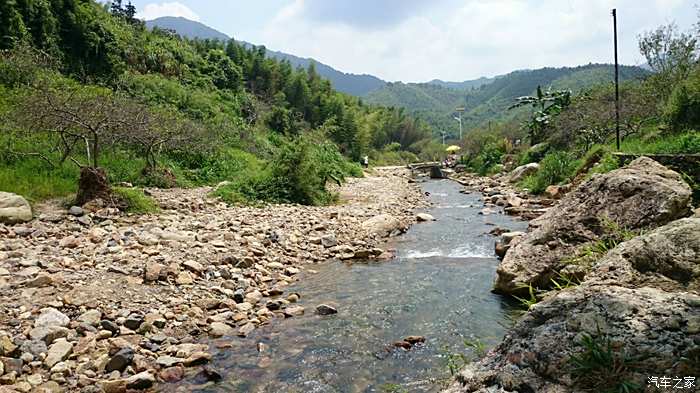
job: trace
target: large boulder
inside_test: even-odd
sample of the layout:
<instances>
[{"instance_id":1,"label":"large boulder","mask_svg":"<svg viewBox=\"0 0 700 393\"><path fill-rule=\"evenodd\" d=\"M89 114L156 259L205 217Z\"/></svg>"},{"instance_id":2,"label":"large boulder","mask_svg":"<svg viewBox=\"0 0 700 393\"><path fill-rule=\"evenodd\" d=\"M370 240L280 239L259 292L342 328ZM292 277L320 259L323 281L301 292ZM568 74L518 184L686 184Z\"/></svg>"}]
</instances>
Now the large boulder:
<instances>
[{"instance_id":1,"label":"large boulder","mask_svg":"<svg viewBox=\"0 0 700 393\"><path fill-rule=\"evenodd\" d=\"M539 170L540 165L537 163L531 163L526 165L520 166L513 170L508 177L508 181L512 183L518 183L526 177L535 173Z\"/></svg>"},{"instance_id":2,"label":"large boulder","mask_svg":"<svg viewBox=\"0 0 700 393\"><path fill-rule=\"evenodd\" d=\"M374 234L383 237L389 236L395 231L399 230L401 227L401 223L399 219L392 215L388 214L382 214L371 218L362 223L362 228L371 234Z\"/></svg>"},{"instance_id":3,"label":"large boulder","mask_svg":"<svg viewBox=\"0 0 700 393\"><path fill-rule=\"evenodd\" d=\"M0 192L0 223L11 224L24 223L32 220L33 217L31 208L26 199L21 196L12 193L4 192Z\"/></svg>"},{"instance_id":4,"label":"large boulder","mask_svg":"<svg viewBox=\"0 0 700 393\"><path fill-rule=\"evenodd\" d=\"M651 286L668 291L692 291L700 293L700 218L687 218L676 221L623 243L609 252L600 260L596 264L586 278L586 283L592 285L618 285L630 288L638 288L644 286Z\"/></svg>"},{"instance_id":5,"label":"large boulder","mask_svg":"<svg viewBox=\"0 0 700 393\"><path fill-rule=\"evenodd\" d=\"M556 206L530 224L535 228L510 249L499 266L495 288L496 292L507 294L525 294L529 285L540 288L549 286L551 281L570 259L609 233L612 227L621 228L625 230L651 229L691 214L691 190L678 173L670 170L648 158L643 157L634 161L628 166L603 175L595 176L570 193Z\"/></svg>"},{"instance_id":6,"label":"large boulder","mask_svg":"<svg viewBox=\"0 0 700 393\"><path fill-rule=\"evenodd\" d=\"M695 342L700 331L700 296L689 293L670 293L654 288L631 289L618 286L584 286L560 292L552 298L534 306L506 336L501 344L487 354L484 359L466 366L446 392L452 393L473 392L554 392L617 391L615 384L625 381L646 387L648 376L670 376L698 375L700 366L693 359L700 357L700 349ZM599 361L581 375L577 375L572 356L586 357L594 354L583 345L584 338L591 339L590 343L598 345L601 352L607 351L609 343L615 360L608 363Z\"/></svg>"}]
</instances>

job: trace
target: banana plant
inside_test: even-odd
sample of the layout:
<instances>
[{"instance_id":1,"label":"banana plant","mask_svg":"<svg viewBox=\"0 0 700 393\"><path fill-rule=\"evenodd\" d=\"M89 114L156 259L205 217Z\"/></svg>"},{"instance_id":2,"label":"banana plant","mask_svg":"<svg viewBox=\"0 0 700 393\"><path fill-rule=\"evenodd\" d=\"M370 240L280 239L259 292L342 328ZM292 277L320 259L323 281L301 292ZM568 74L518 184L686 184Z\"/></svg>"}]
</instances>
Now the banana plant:
<instances>
[{"instance_id":1,"label":"banana plant","mask_svg":"<svg viewBox=\"0 0 700 393\"><path fill-rule=\"evenodd\" d=\"M525 127L528 129L530 141L532 145L542 142L545 136L545 131L550 127L552 119L562 112L562 111L571 104L571 98L572 92L569 90L557 90L553 91L549 89L543 92L541 86L537 86L536 96L524 96L516 98L516 103L512 105L508 110L526 106L530 106L534 109L531 119L525 123Z\"/></svg>"}]
</instances>

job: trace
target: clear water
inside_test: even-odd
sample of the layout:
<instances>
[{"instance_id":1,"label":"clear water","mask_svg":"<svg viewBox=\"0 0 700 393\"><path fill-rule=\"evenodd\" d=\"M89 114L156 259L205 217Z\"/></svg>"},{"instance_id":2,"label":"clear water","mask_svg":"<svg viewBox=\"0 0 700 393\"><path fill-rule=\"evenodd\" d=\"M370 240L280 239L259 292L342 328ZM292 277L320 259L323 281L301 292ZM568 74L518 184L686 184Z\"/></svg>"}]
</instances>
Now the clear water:
<instances>
[{"instance_id":1,"label":"clear water","mask_svg":"<svg viewBox=\"0 0 700 393\"><path fill-rule=\"evenodd\" d=\"M496 226L512 230L524 230L528 224L501 214L480 215L483 205L479 194L461 194L459 185L449 181L431 181L422 184L434 205L429 211L438 221L414 225L408 233L394 240L389 246L397 249L398 258L388 262L353 263L329 262L313 267L317 274L308 274L288 291L302 294L300 304L306 308L306 315L275 322L244 339L233 338L225 341L233 347L220 350L212 366L223 374L225 380L217 384L199 385L191 384L167 387L164 391L237 392L379 392L393 391L438 392L450 376L447 353L458 353L473 357L473 351L464 345L465 339L481 342L488 348L496 344L519 313L516 305L490 292L498 262L494 255L494 237L487 234ZM410 335L426 336L426 343L407 351L390 348L391 344ZM340 313L332 316L318 316L313 313L315 306L322 303L334 304ZM262 353L258 352L258 342L269 347Z\"/></svg>"}]
</instances>

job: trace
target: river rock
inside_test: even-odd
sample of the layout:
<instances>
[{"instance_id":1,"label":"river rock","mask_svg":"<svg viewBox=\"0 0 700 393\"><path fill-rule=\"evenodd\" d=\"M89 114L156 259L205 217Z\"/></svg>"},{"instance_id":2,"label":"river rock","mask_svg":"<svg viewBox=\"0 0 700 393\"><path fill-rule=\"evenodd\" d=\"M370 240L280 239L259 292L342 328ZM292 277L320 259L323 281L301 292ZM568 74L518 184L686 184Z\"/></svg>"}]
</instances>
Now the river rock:
<instances>
[{"instance_id":1,"label":"river rock","mask_svg":"<svg viewBox=\"0 0 700 393\"><path fill-rule=\"evenodd\" d=\"M34 323L34 326L38 328L41 327L52 327L56 326L63 327L67 326L70 322L69 317L54 308L45 308L41 310L41 314L37 318Z\"/></svg>"},{"instance_id":2,"label":"river rock","mask_svg":"<svg viewBox=\"0 0 700 393\"><path fill-rule=\"evenodd\" d=\"M321 304L316 307L316 313L320 315L328 315L337 314L338 310L334 307L326 304Z\"/></svg>"},{"instance_id":3,"label":"river rock","mask_svg":"<svg viewBox=\"0 0 700 393\"><path fill-rule=\"evenodd\" d=\"M595 176L567 195L561 202L531 224L535 229L526 235L508 251L498 268L495 291L507 294L522 294L528 291L526 286L547 287L558 271L564 267L566 259L576 255L586 246L592 244L606 234L606 228L612 221L618 226L629 230L657 227L690 214L691 190L678 173L670 170L648 158L643 157L634 161L628 166L603 175Z\"/></svg>"},{"instance_id":4,"label":"river rock","mask_svg":"<svg viewBox=\"0 0 700 393\"><path fill-rule=\"evenodd\" d=\"M375 234L379 236L384 237L391 235L391 233L401 228L401 223L399 219L389 214L382 214L369 219L365 221L361 224L363 229L364 229L371 234Z\"/></svg>"},{"instance_id":5,"label":"river rock","mask_svg":"<svg viewBox=\"0 0 700 393\"><path fill-rule=\"evenodd\" d=\"M227 336L234 336L234 329L227 324L223 322L214 322L210 324L210 328L209 335L212 337L217 338Z\"/></svg>"},{"instance_id":6,"label":"river rock","mask_svg":"<svg viewBox=\"0 0 700 393\"><path fill-rule=\"evenodd\" d=\"M435 221L435 219L432 215L425 213L420 213L416 215L417 220L420 222L424 222Z\"/></svg>"},{"instance_id":7,"label":"river rock","mask_svg":"<svg viewBox=\"0 0 700 393\"><path fill-rule=\"evenodd\" d=\"M31 208L28 202L21 196L7 192L0 192L0 223L11 224L23 223L31 221L33 217Z\"/></svg>"},{"instance_id":8,"label":"river rock","mask_svg":"<svg viewBox=\"0 0 700 393\"><path fill-rule=\"evenodd\" d=\"M109 373L113 371L117 371L122 372L133 362L134 358L134 353L133 349L127 347L122 349L112 356L105 366L105 372Z\"/></svg>"},{"instance_id":9,"label":"river rock","mask_svg":"<svg viewBox=\"0 0 700 393\"><path fill-rule=\"evenodd\" d=\"M46 357L44 363L47 368L52 368L56 364L68 358L68 357L72 352L73 344L69 342L66 339L62 338L56 340L49 349Z\"/></svg>"},{"instance_id":10,"label":"river rock","mask_svg":"<svg viewBox=\"0 0 700 393\"><path fill-rule=\"evenodd\" d=\"M512 183L517 183L521 181L526 177L535 173L539 170L540 165L537 163L531 163L521 166L520 166L513 170L508 177L508 181Z\"/></svg>"},{"instance_id":11,"label":"river rock","mask_svg":"<svg viewBox=\"0 0 700 393\"><path fill-rule=\"evenodd\" d=\"M154 376L148 371L145 371L140 373L126 379L126 385L127 389L140 390L144 390L148 389L152 387L156 381Z\"/></svg>"}]
</instances>

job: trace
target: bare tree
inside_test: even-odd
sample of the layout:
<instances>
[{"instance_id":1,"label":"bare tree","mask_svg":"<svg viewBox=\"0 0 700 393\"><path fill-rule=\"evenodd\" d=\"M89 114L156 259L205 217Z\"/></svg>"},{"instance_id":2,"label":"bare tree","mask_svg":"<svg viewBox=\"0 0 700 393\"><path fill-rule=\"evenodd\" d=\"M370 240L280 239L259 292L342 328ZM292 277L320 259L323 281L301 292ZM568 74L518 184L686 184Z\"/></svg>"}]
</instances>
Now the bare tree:
<instances>
[{"instance_id":1,"label":"bare tree","mask_svg":"<svg viewBox=\"0 0 700 393\"><path fill-rule=\"evenodd\" d=\"M697 52L698 48L698 39L693 34L679 32L676 23L659 26L656 30L647 32L639 36L639 47L642 54L646 59L649 65L656 73L653 78L657 80L656 86L667 96L676 84L686 78L698 60Z\"/></svg>"},{"instance_id":2,"label":"bare tree","mask_svg":"<svg viewBox=\"0 0 700 393\"><path fill-rule=\"evenodd\" d=\"M130 98L100 87L66 86L62 88L48 87L49 83L42 83L26 98L17 112L25 128L33 132L46 133L54 137L57 147L61 152L61 163L69 159L81 168L76 203L82 204L97 198L109 199L111 194L106 171L98 165L103 151L113 145L128 146L142 153L147 162L146 170L157 168L157 155L164 149L193 146L195 141L205 141L203 128L196 123L180 116L177 112L163 109L153 109Z\"/></svg>"}]
</instances>

